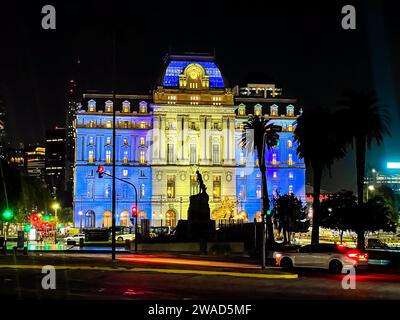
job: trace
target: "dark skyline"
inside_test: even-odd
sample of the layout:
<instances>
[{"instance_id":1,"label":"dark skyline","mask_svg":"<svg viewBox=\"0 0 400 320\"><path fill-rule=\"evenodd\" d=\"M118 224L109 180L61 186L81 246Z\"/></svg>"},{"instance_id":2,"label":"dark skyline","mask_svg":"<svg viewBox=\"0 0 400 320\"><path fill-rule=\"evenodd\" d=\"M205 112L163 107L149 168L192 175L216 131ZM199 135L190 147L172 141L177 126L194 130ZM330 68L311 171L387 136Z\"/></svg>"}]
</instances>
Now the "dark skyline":
<instances>
[{"instance_id":1,"label":"dark skyline","mask_svg":"<svg viewBox=\"0 0 400 320\"><path fill-rule=\"evenodd\" d=\"M2 48L0 52L1 94L5 99L7 113L7 134L12 143L43 143L45 130L56 125L64 125L68 79L75 78L83 90L111 91L113 17L117 17L117 89L121 91L145 92L153 88L161 72L163 56L169 51L215 51L220 69L232 87L255 73L266 74L266 80L272 79L282 87L285 96L299 99L297 105L305 109L321 105L333 109L345 89L375 89L381 101L390 107L392 122L392 139L387 139L383 147L374 149L366 163L380 169L385 159L395 161L400 159L400 148L397 141L400 137L400 121L398 113L399 62L400 46L397 40L400 34L394 1L371 1L331 1L327 2L307 1L299 3L291 1L242 3L226 2L191 5L184 3L153 3L135 6L125 1L104 2L100 1L20 1L2 6L1 15ZM353 188L355 167L351 150L346 158L335 165L329 189ZM346 4L353 4L357 11L357 30L346 31L341 28L341 7ZM57 30L43 30L41 26L41 7L46 4L53 4L57 11ZM339 172L344 177L335 176Z\"/></svg>"}]
</instances>

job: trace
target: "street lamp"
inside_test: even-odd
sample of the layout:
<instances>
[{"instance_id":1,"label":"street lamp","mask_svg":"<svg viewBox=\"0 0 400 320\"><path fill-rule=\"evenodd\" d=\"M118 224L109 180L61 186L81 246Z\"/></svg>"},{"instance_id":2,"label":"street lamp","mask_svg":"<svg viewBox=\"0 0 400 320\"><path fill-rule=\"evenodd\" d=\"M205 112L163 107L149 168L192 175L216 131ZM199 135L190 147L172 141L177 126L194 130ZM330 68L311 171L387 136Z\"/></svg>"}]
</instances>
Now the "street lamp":
<instances>
[{"instance_id":1,"label":"street lamp","mask_svg":"<svg viewBox=\"0 0 400 320\"><path fill-rule=\"evenodd\" d=\"M375 192L375 188L374 185L369 185L367 188L367 202L369 199L369 191L373 192L374 190Z\"/></svg>"},{"instance_id":2,"label":"street lamp","mask_svg":"<svg viewBox=\"0 0 400 320\"><path fill-rule=\"evenodd\" d=\"M60 204L58 202L54 202L52 206L53 210L54 208L55 214L56 219L57 217L57 211L60 207Z\"/></svg>"}]
</instances>

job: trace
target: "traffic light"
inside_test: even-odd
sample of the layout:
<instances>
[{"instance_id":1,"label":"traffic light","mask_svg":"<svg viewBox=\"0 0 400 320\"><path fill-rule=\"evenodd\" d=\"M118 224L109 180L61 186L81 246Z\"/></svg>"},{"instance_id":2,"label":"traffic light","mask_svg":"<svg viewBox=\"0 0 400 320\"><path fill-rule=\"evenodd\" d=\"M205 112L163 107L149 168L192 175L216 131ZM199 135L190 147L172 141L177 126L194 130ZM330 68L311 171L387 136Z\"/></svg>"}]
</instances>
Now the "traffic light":
<instances>
[{"instance_id":1,"label":"traffic light","mask_svg":"<svg viewBox=\"0 0 400 320\"><path fill-rule=\"evenodd\" d=\"M12 219L14 216L14 214L12 210L8 209L4 210L1 216L4 221L8 221Z\"/></svg>"},{"instance_id":2,"label":"traffic light","mask_svg":"<svg viewBox=\"0 0 400 320\"><path fill-rule=\"evenodd\" d=\"M52 219L51 218L50 215L46 214L43 218L43 221L48 222Z\"/></svg>"},{"instance_id":3,"label":"traffic light","mask_svg":"<svg viewBox=\"0 0 400 320\"><path fill-rule=\"evenodd\" d=\"M134 204L134 207L133 205L131 209L132 217L136 217L137 215L137 208Z\"/></svg>"},{"instance_id":4,"label":"traffic light","mask_svg":"<svg viewBox=\"0 0 400 320\"><path fill-rule=\"evenodd\" d=\"M96 172L98 173L98 178L103 178L104 171L104 169L105 171L104 166L98 166L98 168Z\"/></svg>"},{"instance_id":5,"label":"traffic light","mask_svg":"<svg viewBox=\"0 0 400 320\"><path fill-rule=\"evenodd\" d=\"M271 210L267 210L267 215L271 215Z\"/></svg>"},{"instance_id":6,"label":"traffic light","mask_svg":"<svg viewBox=\"0 0 400 320\"><path fill-rule=\"evenodd\" d=\"M31 217L31 221L34 222L34 223L39 221L39 216L37 214L33 214Z\"/></svg>"},{"instance_id":7,"label":"traffic light","mask_svg":"<svg viewBox=\"0 0 400 320\"><path fill-rule=\"evenodd\" d=\"M26 224L24 228L25 232L28 232L34 227L30 224L27 224L27 226Z\"/></svg>"}]
</instances>

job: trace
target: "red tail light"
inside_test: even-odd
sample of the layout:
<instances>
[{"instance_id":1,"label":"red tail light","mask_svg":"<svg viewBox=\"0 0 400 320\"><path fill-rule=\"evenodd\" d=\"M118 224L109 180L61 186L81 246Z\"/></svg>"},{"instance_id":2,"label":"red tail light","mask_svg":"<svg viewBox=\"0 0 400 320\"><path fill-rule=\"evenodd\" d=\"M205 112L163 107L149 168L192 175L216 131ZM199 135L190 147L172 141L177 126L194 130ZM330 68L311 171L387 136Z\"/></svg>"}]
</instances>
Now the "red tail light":
<instances>
[{"instance_id":1,"label":"red tail light","mask_svg":"<svg viewBox=\"0 0 400 320\"><path fill-rule=\"evenodd\" d=\"M357 251L351 251L347 253L347 256L352 259L358 260L360 256L359 252Z\"/></svg>"}]
</instances>

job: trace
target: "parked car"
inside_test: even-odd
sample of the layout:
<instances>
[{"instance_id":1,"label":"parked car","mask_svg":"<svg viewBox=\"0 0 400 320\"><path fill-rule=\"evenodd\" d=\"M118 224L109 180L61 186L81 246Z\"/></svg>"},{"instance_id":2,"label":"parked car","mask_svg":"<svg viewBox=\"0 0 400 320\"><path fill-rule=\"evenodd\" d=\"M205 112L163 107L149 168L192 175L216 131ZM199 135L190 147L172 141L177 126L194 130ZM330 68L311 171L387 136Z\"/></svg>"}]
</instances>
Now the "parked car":
<instances>
[{"instance_id":1,"label":"parked car","mask_svg":"<svg viewBox=\"0 0 400 320\"><path fill-rule=\"evenodd\" d=\"M390 249L390 248L387 244L383 242L379 239L375 238L370 238L368 239L367 240L367 249Z\"/></svg>"},{"instance_id":2,"label":"parked car","mask_svg":"<svg viewBox=\"0 0 400 320\"><path fill-rule=\"evenodd\" d=\"M66 237L65 240L66 242L71 241L77 241L75 242L79 243L80 239L85 239L85 234L77 234L75 235Z\"/></svg>"},{"instance_id":3,"label":"parked car","mask_svg":"<svg viewBox=\"0 0 400 320\"><path fill-rule=\"evenodd\" d=\"M129 233L131 234L116 234L115 239L116 237L116 241L117 241L134 240L135 238L135 234Z\"/></svg>"},{"instance_id":4,"label":"parked car","mask_svg":"<svg viewBox=\"0 0 400 320\"><path fill-rule=\"evenodd\" d=\"M290 269L294 267L314 268L327 269L335 273L341 273L344 268L356 267L356 268L365 266L368 262L368 254L359 252L355 249L349 248L342 244L319 244L317 245L306 245L292 252L274 252L273 256L277 265L285 269Z\"/></svg>"}]
</instances>

